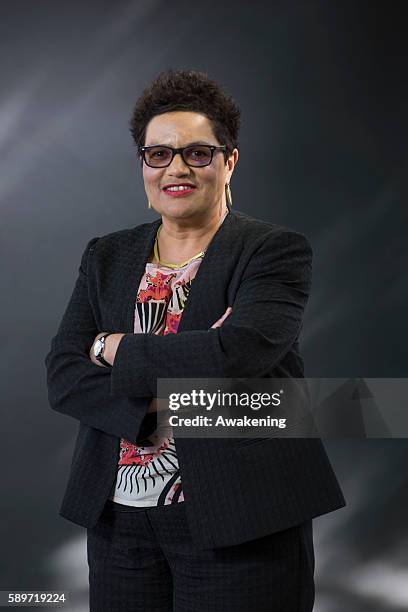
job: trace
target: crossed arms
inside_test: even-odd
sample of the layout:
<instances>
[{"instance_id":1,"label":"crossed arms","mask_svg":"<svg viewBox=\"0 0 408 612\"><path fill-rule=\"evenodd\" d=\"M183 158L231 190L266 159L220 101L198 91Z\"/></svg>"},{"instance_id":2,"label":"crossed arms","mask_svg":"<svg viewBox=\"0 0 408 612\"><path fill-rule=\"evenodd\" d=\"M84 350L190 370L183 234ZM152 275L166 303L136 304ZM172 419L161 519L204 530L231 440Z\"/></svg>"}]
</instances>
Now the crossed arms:
<instances>
[{"instance_id":1,"label":"crossed arms","mask_svg":"<svg viewBox=\"0 0 408 612\"><path fill-rule=\"evenodd\" d=\"M88 295L87 263L92 247L99 238L93 238L88 244L83 254L76 284L56 334L51 340L51 348L45 359L49 401L52 408L104 432L136 443L143 420L156 393L156 378L230 378L261 377L279 363L291 347L300 332L304 310L310 291L312 267L312 249L307 239L301 234L287 230L268 233L255 250L244 271L232 308L232 312L222 325L205 330L184 331L164 336L126 333L119 343L112 369L94 365L89 356L89 350L101 329L97 328Z\"/></svg>"}]
</instances>

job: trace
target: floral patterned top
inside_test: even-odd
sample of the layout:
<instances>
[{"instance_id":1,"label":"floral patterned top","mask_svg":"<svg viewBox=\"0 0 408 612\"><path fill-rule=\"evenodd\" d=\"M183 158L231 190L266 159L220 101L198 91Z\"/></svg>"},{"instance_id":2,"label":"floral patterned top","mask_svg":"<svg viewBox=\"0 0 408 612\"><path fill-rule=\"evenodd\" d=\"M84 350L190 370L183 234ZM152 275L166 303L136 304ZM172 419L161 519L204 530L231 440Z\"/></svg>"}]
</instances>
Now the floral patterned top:
<instances>
[{"instance_id":1,"label":"floral patterned top","mask_svg":"<svg viewBox=\"0 0 408 612\"><path fill-rule=\"evenodd\" d=\"M124 439L120 440L120 453L116 481L113 486L110 497L112 501L129 506L148 507L183 502L184 500L175 443L171 427L160 424L143 444L136 445ZM175 269L153 263L147 263L138 291L135 306L134 333L153 333L161 335L177 332L192 282L204 257L199 257L182 267Z\"/></svg>"}]
</instances>

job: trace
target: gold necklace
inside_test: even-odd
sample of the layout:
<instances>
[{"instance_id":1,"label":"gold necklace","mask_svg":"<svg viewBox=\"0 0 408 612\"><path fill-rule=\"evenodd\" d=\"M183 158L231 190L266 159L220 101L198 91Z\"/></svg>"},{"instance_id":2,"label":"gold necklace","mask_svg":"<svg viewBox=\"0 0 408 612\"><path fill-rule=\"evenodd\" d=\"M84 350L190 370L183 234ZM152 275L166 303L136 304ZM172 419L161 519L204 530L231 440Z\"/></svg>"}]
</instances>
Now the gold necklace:
<instances>
[{"instance_id":1,"label":"gold necklace","mask_svg":"<svg viewBox=\"0 0 408 612\"><path fill-rule=\"evenodd\" d=\"M177 269L183 267L192 261L199 258L204 256L207 249L205 249L196 255L180 264L174 264L167 262L161 261L159 253L158 240L159 234L162 227L162 223L158 229L155 240L154 245L154 255L159 264L172 269ZM222 218L220 222L219 227L221 225L225 217L229 213L228 207Z\"/></svg>"},{"instance_id":2,"label":"gold necklace","mask_svg":"<svg viewBox=\"0 0 408 612\"><path fill-rule=\"evenodd\" d=\"M162 261L160 258L158 244L158 239L159 235L162 225L160 225L157 232L154 245L154 255L157 260L159 264L172 269L175 269L183 267L192 261L200 257L203 257L206 251L205 249L199 253L191 258L185 261L180 264L174 264Z\"/></svg>"}]
</instances>

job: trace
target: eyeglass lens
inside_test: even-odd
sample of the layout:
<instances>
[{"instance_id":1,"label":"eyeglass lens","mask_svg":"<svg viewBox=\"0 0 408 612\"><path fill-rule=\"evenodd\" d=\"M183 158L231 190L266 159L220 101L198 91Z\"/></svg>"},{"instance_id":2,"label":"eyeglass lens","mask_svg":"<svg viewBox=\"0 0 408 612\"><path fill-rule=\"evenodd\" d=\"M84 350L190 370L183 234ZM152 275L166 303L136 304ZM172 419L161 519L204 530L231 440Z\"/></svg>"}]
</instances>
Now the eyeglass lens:
<instances>
[{"instance_id":1,"label":"eyeglass lens","mask_svg":"<svg viewBox=\"0 0 408 612\"><path fill-rule=\"evenodd\" d=\"M187 147L183 150L184 161L189 165L194 166L199 166L208 165L211 160L211 151L210 147L203 145ZM156 167L163 167L170 164L173 152L170 148L165 147L155 146L145 151L145 158L148 165Z\"/></svg>"}]
</instances>

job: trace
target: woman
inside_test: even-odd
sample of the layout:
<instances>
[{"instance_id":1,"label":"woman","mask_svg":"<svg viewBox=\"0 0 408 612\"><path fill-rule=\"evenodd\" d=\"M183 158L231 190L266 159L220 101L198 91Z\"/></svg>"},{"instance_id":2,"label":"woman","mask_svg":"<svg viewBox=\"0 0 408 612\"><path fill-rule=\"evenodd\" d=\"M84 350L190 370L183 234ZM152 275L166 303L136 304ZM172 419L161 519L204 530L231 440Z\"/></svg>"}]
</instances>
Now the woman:
<instances>
[{"instance_id":1,"label":"woman","mask_svg":"<svg viewBox=\"0 0 408 612\"><path fill-rule=\"evenodd\" d=\"M306 612L313 609L314 596L312 518L344 506L344 498L320 439L174 439L173 433L157 422L156 382L158 378L303 377L303 365L297 342L310 289L312 252L308 240L301 234L233 210L230 183L238 158L237 140L241 113L232 98L204 73L180 70L163 73L143 92L132 114L131 132L138 149L149 206L160 215L157 220L90 240L83 255L76 286L46 359L50 406L81 421L70 476L60 515L87 528L91 611L173 610Z\"/></svg>"}]
</instances>

